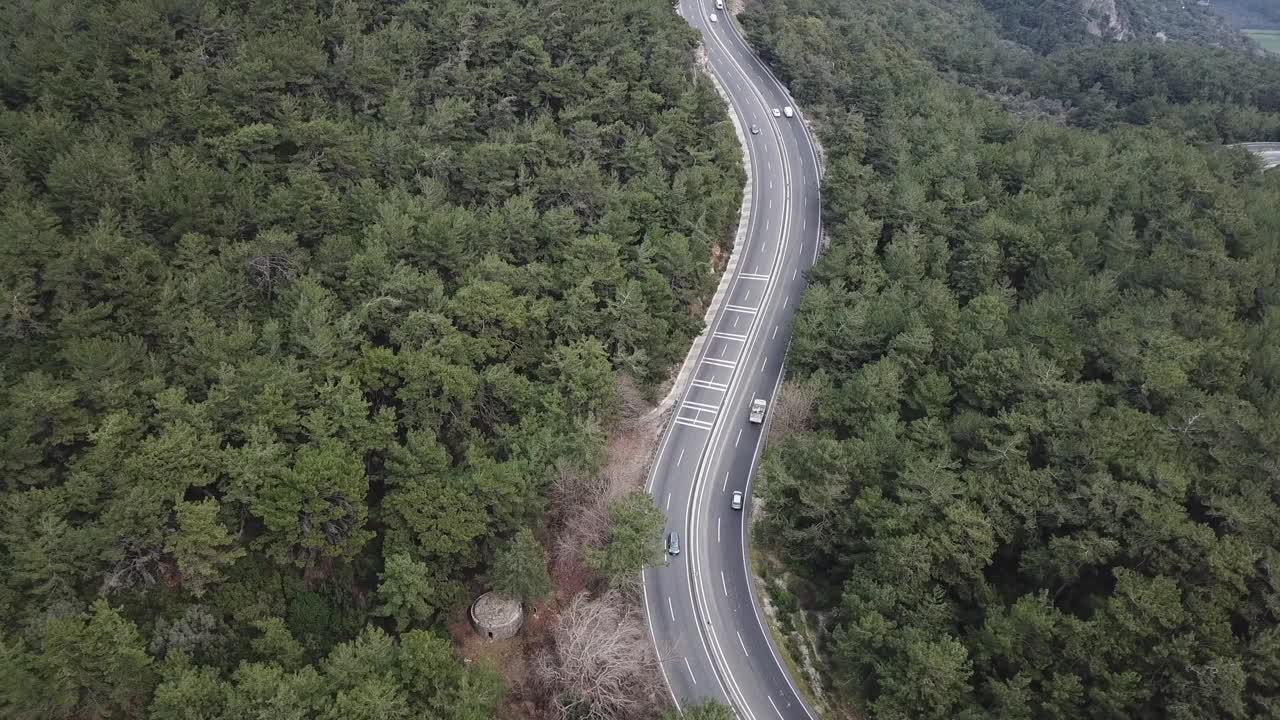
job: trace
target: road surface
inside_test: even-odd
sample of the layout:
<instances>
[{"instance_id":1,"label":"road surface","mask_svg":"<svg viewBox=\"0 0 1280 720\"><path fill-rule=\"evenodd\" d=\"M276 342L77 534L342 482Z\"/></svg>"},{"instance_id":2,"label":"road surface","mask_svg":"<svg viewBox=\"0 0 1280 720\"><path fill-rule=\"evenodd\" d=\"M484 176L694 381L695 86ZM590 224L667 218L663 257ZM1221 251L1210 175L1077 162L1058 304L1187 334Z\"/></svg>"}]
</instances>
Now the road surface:
<instances>
[{"instance_id":1,"label":"road surface","mask_svg":"<svg viewBox=\"0 0 1280 720\"><path fill-rule=\"evenodd\" d=\"M820 232L819 170L814 150L796 106L795 118L774 117L771 110L796 105L752 52L724 11L715 9L715 0L680 0L679 13L701 33L711 69L730 98L730 107L749 146L752 202L746 237L729 289L712 320L702 354L683 395L677 400L649 480L649 489L667 518L666 532L679 532L682 553L644 572L645 606L653 639L671 693L682 708L700 699L714 698L731 705L742 720L809 720L813 717L781 663L767 631L748 576L746 519L751 511L749 485L762 440L762 426L748 423L748 407L756 396L771 400L780 382L792 318L804 288L807 270L816 262ZM748 499L742 512L731 509L729 501L734 490L743 490Z\"/></svg>"},{"instance_id":2,"label":"road surface","mask_svg":"<svg viewBox=\"0 0 1280 720\"><path fill-rule=\"evenodd\" d=\"M1267 170L1280 165L1280 143L1264 142L1257 143L1242 143L1238 145L1243 147L1260 158L1263 164L1264 169Z\"/></svg>"}]
</instances>

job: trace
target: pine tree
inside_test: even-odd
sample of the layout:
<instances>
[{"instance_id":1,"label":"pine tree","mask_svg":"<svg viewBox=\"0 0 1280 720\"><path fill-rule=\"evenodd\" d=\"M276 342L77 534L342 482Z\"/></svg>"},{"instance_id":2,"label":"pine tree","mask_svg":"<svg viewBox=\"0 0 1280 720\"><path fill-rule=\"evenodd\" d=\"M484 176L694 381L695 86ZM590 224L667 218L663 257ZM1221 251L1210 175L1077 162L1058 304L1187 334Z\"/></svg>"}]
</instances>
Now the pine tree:
<instances>
[{"instance_id":1,"label":"pine tree","mask_svg":"<svg viewBox=\"0 0 1280 720\"><path fill-rule=\"evenodd\" d=\"M529 529L521 529L498 553L489 569L488 580L493 590L501 595L519 600L527 604L535 604L546 598L551 592L551 581L546 568L545 551Z\"/></svg>"},{"instance_id":2,"label":"pine tree","mask_svg":"<svg viewBox=\"0 0 1280 720\"><path fill-rule=\"evenodd\" d=\"M378 597L380 602L374 613L393 619L397 631L403 631L412 625L430 620L441 607L435 604L441 599L441 590L431 571L425 564L415 561L406 553L400 552L387 557L385 569L379 576Z\"/></svg>"}]
</instances>

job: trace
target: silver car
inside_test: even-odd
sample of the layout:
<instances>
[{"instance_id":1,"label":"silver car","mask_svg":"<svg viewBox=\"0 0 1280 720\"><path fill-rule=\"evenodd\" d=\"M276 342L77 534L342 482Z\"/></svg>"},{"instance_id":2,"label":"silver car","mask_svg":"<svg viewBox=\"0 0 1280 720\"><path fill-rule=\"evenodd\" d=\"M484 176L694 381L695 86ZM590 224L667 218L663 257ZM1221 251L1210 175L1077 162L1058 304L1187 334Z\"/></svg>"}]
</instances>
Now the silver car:
<instances>
[{"instance_id":1,"label":"silver car","mask_svg":"<svg viewBox=\"0 0 1280 720\"><path fill-rule=\"evenodd\" d=\"M744 496L742 491L734 491L731 496L731 508L734 510L742 510Z\"/></svg>"},{"instance_id":2,"label":"silver car","mask_svg":"<svg viewBox=\"0 0 1280 720\"><path fill-rule=\"evenodd\" d=\"M680 542L678 533L674 531L668 534L666 544L667 552L671 555L680 555Z\"/></svg>"}]
</instances>

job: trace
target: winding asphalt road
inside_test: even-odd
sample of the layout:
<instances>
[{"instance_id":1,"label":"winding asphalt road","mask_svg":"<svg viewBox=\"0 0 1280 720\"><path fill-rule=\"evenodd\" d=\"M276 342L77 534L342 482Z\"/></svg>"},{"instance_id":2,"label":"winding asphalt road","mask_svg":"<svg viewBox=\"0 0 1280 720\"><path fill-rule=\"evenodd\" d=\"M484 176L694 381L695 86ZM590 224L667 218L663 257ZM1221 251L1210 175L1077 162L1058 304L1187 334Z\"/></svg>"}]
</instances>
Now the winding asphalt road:
<instances>
[{"instance_id":1,"label":"winding asphalt road","mask_svg":"<svg viewBox=\"0 0 1280 720\"><path fill-rule=\"evenodd\" d=\"M1264 170L1269 170L1280 165L1280 143L1268 142L1257 142L1255 143L1240 143L1239 146L1244 148L1259 157L1262 162Z\"/></svg>"},{"instance_id":2,"label":"winding asphalt road","mask_svg":"<svg viewBox=\"0 0 1280 720\"><path fill-rule=\"evenodd\" d=\"M748 423L748 405L757 397L771 400L780 383L793 314L804 288L806 271L816 262L820 232L819 170L815 152L797 107L795 118L773 117L772 110L796 103L752 52L731 19L710 0L680 0L679 12L702 35L711 70L730 99L730 109L748 144L752 201L746 236L728 291L714 317L697 366L676 406L649 479L649 490L667 518L667 532L678 531L683 551L664 566L647 569L643 577L646 611L653 640L670 690L679 707L710 697L730 704L742 720L809 720L813 717L782 664L766 628L749 577L747 522L751 509L749 487L762 442L762 426ZM730 508L731 493L741 489L748 499L742 512Z\"/></svg>"}]
</instances>

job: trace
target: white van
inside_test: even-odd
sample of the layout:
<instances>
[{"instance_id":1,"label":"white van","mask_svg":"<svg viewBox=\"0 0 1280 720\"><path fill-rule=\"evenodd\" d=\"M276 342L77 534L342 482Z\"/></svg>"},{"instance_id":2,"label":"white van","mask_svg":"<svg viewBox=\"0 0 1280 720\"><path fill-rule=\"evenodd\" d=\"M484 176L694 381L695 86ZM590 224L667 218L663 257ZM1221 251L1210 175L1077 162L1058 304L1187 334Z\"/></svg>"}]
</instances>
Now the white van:
<instances>
[{"instance_id":1,"label":"white van","mask_svg":"<svg viewBox=\"0 0 1280 720\"><path fill-rule=\"evenodd\" d=\"M783 111L784 115L788 118L792 118L794 114L793 110L791 106L784 106Z\"/></svg>"}]
</instances>

